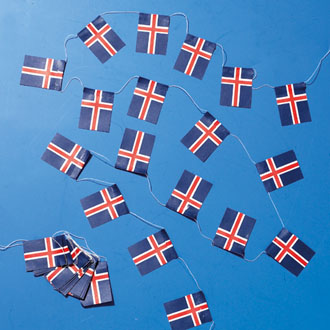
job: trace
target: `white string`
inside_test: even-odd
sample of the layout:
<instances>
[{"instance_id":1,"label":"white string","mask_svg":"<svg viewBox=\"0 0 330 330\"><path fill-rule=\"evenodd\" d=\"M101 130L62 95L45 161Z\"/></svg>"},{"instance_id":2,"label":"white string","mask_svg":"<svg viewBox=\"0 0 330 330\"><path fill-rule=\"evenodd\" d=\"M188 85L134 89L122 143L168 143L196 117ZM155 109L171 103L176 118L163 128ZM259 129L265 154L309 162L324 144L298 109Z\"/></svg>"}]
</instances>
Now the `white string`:
<instances>
[{"instance_id":1,"label":"white string","mask_svg":"<svg viewBox=\"0 0 330 330\"><path fill-rule=\"evenodd\" d=\"M74 243L80 247L80 248L84 250L85 249L89 251L93 256L97 257L97 259L101 258L102 257L106 259L106 258L95 253L89 246L87 241L85 237L82 237L71 233L65 230L60 230L56 232L51 236L53 237L59 234L64 234L65 236L73 241L72 236L76 238L84 241L85 245L86 246L82 247L78 244L76 242ZM89 254L88 252L87 254Z\"/></svg>"},{"instance_id":2,"label":"white string","mask_svg":"<svg viewBox=\"0 0 330 330\"><path fill-rule=\"evenodd\" d=\"M258 87L252 87L253 90L258 90L262 88L266 87L274 89L275 87L269 84L264 84Z\"/></svg>"},{"instance_id":3,"label":"white string","mask_svg":"<svg viewBox=\"0 0 330 330\"><path fill-rule=\"evenodd\" d=\"M256 257L252 259L248 259L244 257L244 260L248 262L255 262L258 258L259 260L260 256L266 253L266 251L263 251L259 253Z\"/></svg>"},{"instance_id":4,"label":"white string","mask_svg":"<svg viewBox=\"0 0 330 330\"><path fill-rule=\"evenodd\" d=\"M157 225L151 222L150 222L142 217L132 212L129 212L129 214L133 215L135 217L145 223L155 228L159 229L161 230L166 228Z\"/></svg>"},{"instance_id":5,"label":"white string","mask_svg":"<svg viewBox=\"0 0 330 330\"><path fill-rule=\"evenodd\" d=\"M15 240L4 246L5 245L0 245L0 251L4 251L10 248L18 246L22 246L24 244L21 242L25 242L28 240L22 239L17 239Z\"/></svg>"},{"instance_id":6,"label":"white string","mask_svg":"<svg viewBox=\"0 0 330 330\"><path fill-rule=\"evenodd\" d=\"M199 223L197 219L196 221L195 221L201 236L204 237L204 238L210 240L213 244L213 239L212 239L204 234L203 233L202 231Z\"/></svg>"},{"instance_id":7,"label":"white string","mask_svg":"<svg viewBox=\"0 0 330 330\"><path fill-rule=\"evenodd\" d=\"M148 183L149 190L152 196L160 205L165 207L165 204L161 202L160 201L154 194L152 190L152 186L151 181L148 175L148 173L146 176Z\"/></svg>"},{"instance_id":8,"label":"white string","mask_svg":"<svg viewBox=\"0 0 330 330\"><path fill-rule=\"evenodd\" d=\"M314 83L320 71L321 65L323 61L330 53L330 48L326 53L320 60L316 68L311 75L306 81L304 81L306 85L310 85ZM308 81L313 80L310 82Z\"/></svg>"},{"instance_id":9,"label":"white string","mask_svg":"<svg viewBox=\"0 0 330 330\"><path fill-rule=\"evenodd\" d=\"M230 135L237 139L243 148L249 158L251 162L255 165L256 163L252 158L250 154L244 144L239 137L231 133L230 134Z\"/></svg>"},{"instance_id":10,"label":"white string","mask_svg":"<svg viewBox=\"0 0 330 330\"><path fill-rule=\"evenodd\" d=\"M257 73L256 69L253 68L254 74L253 78L251 79L253 80L257 78Z\"/></svg>"},{"instance_id":11,"label":"white string","mask_svg":"<svg viewBox=\"0 0 330 330\"><path fill-rule=\"evenodd\" d=\"M67 83L65 87L63 87L65 88L61 90L61 94L62 92L63 94L73 80L75 80L79 81L83 89L84 87L84 85L82 81L79 77L72 77Z\"/></svg>"},{"instance_id":12,"label":"white string","mask_svg":"<svg viewBox=\"0 0 330 330\"><path fill-rule=\"evenodd\" d=\"M107 11L109 12L105 12L101 14L99 15L101 16L115 14L138 14L141 12L137 11Z\"/></svg>"},{"instance_id":13,"label":"white string","mask_svg":"<svg viewBox=\"0 0 330 330\"><path fill-rule=\"evenodd\" d=\"M167 87L173 87L181 90L187 95L198 110L203 114L204 114L208 111L202 108L197 104L193 98L188 92L188 91L183 88L183 87L176 85L170 85Z\"/></svg>"},{"instance_id":14,"label":"white string","mask_svg":"<svg viewBox=\"0 0 330 330\"><path fill-rule=\"evenodd\" d=\"M189 20L186 14L181 12L176 12L170 15L171 17L176 16L183 16L185 18L186 22L186 35L189 34Z\"/></svg>"},{"instance_id":15,"label":"white string","mask_svg":"<svg viewBox=\"0 0 330 330\"><path fill-rule=\"evenodd\" d=\"M180 259L181 261L187 269L189 273L195 282L196 285L199 290L202 291L202 289L201 289L197 280L187 264L183 258L179 257L178 256L179 261Z\"/></svg>"},{"instance_id":16,"label":"white string","mask_svg":"<svg viewBox=\"0 0 330 330\"><path fill-rule=\"evenodd\" d=\"M218 43L215 44L221 49L222 55L222 66L223 68L226 63L227 59L227 55L224 49L223 45L222 45Z\"/></svg>"},{"instance_id":17,"label":"white string","mask_svg":"<svg viewBox=\"0 0 330 330\"><path fill-rule=\"evenodd\" d=\"M120 94L133 79L137 79L140 77L138 76L132 76L132 77L128 79L126 83L116 92L113 93L115 94Z\"/></svg>"},{"instance_id":18,"label":"white string","mask_svg":"<svg viewBox=\"0 0 330 330\"><path fill-rule=\"evenodd\" d=\"M284 223L275 204L272 198L271 197L270 193L268 191L268 195L271 202L274 208L281 223L283 228L285 227Z\"/></svg>"},{"instance_id":19,"label":"white string","mask_svg":"<svg viewBox=\"0 0 330 330\"><path fill-rule=\"evenodd\" d=\"M214 329L215 327L215 321L213 321L209 329L210 330Z\"/></svg>"},{"instance_id":20,"label":"white string","mask_svg":"<svg viewBox=\"0 0 330 330\"><path fill-rule=\"evenodd\" d=\"M95 157L103 162L108 165L114 168L114 165L112 165L110 160L106 157L103 155L96 152L92 150L89 150L94 157L95 155Z\"/></svg>"},{"instance_id":21,"label":"white string","mask_svg":"<svg viewBox=\"0 0 330 330\"><path fill-rule=\"evenodd\" d=\"M78 35L74 34L71 34L67 36L64 41L64 46L65 58L65 62L69 61L68 60L67 45L68 41L70 41L70 40L78 38Z\"/></svg>"},{"instance_id":22,"label":"white string","mask_svg":"<svg viewBox=\"0 0 330 330\"><path fill-rule=\"evenodd\" d=\"M111 182L106 181L93 178L80 178L82 179L78 179L77 182L91 182L102 186L106 186L106 187L116 184Z\"/></svg>"}]
</instances>

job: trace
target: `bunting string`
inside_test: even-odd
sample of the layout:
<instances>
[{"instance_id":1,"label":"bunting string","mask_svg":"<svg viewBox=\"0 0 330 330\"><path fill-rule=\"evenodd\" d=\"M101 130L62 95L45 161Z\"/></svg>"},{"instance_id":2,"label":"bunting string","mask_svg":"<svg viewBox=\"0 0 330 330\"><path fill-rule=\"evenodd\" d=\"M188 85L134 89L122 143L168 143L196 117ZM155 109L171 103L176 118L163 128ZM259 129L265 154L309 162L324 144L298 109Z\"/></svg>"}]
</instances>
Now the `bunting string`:
<instances>
[{"instance_id":1,"label":"bunting string","mask_svg":"<svg viewBox=\"0 0 330 330\"><path fill-rule=\"evenodd\" d=\"M244 260L248 262L254 262L260 258L263 254L266 254L266 251L263 251L259 253L256 257L252 259L248 259L244 257Z\"/></svg>"},{"instance_id":2,"label":"bunting string","mask_svg":"<svg viewBox=\"0 0 330 330\"><path fill-rule=\"evenodd\" d=\"M164 227L157 225L151 222L136 214L132 212L130 212L128 213L132 215L141 221L155 228L160 229L160 230L165 229Z\"/></svg>"}]
</instances>

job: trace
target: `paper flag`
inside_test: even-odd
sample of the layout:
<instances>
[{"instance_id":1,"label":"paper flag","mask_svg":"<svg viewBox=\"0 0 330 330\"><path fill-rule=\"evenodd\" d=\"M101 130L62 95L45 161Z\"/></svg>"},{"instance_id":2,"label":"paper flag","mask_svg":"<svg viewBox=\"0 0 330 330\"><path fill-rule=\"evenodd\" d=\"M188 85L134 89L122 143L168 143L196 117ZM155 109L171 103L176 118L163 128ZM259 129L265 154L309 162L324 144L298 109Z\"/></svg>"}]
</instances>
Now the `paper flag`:
<instances>
[{"instance_id":1,"label":"paper flag","mask_svg":"<svg viewBox=\"0 0 330 330\"><path fill-rule=\"evenodd\" d=\"M280 232L274 239L271 244L267 247L266 252L267 254L296 276L298 276L301 272L307 265L314 255L316 253L311 249L296 236L288 231L287 229L283 228Z\"/></svg>"},{"instance_id":2,"label":"paper flag","mask_svg":"<svg viewBox=\"0 0 330 330\"><path fill-rule=\"evenodd\" d=\"M139 77L128 112L128 115L157 125L158 120L165 98L169 86L141 77Z\"/></svg>"},{"instance_id":3,"label":"paper flag","mask_svg":"<svg viewBox=\"0 0 330 330\"><path fill-rule=\"evenodd\" d=\"M29 272L35 270L67 265L72 263L72 259L68 245L67 241L64 235L59 235L59 236L43 238L44 239L31 240L23 242L24 257L26 266L26 271Z\"/></svg>"},{"instance_id":4,"label":"paper flag","mask_svg":"<svg viewBox=\"0 0 330 330\"><path fill-rule=\"evenodd\" d=\"M136 48L137 52L152 54L157 54L166 55L167 46L170 21L170 16L168 16L153 14L140 13L139 16L138 28Z\"/></svg>"},{"instance_id":5,"label":"paper flag","mask_svg":"<svg viewBox=\"0 0 330 330\"><path fill-rule=\"evenodd\" d=\"M230 133L222 124L209 113L207 112L195 125L182 139L181 142L194 154L202 161L205 162L216 149Z\"/></svg>"},{"instance_id":6,"label":"paper flag","mask_svg":"<svg viewBox=\"0 0 330 330\"><path fill-rule=\"evenodd\" d=\"M109 132L113 106L114 98L114 93L105 91L92 89L88 88L84 88L83 93L83 98L81 104L81 110L80 115L79 128L89 130L105 132Z\"/></svg>"},{"instance_id":7,"label":"paper flag","mask_svg":"<svg viewBox=\"0 0 330 330\"><path fill-rule=\"evenodd\" d=\"M186 74L197 78L202 79L204 75L210 60L217 45L204 39L188 34L183 44L180 52L176 62L174 68L175 69Z\"/></svg>"},{"instance_id":8,"label":"paper flag","mask_svg":"<svg viewBox=\"0 0 330 330\"><path fill-rule=\"evenodd\" d=\"M225 213L214 237L213 244L218 247L244 258L245 254L245 248L255 224L256 220L240 212L227 208Z\"/></svg>"},{"instance_id":9,"label":"paper flag","mask_svg":"<svg viewBox=\"0 0 330 330\"><path fill-rule=\"evenodd\" d=\"M164 304L168 320L170 324L172 330L181 330L188 329L199 326L205 323L212 321L212 317L205 297L202 291L187 295L181 298L173 300Z\"/></svg>"},{"instance_id":10,"label":"paper flag","mask_svg":"<svg viewBox=\"0 0 330 330\"><path fill-rule=\"evenodd\" d=\"M22 69L20 84L22 85L54 90L61 91L63 78L66 62L62 60L55 60L51 58L45 58L33 56L26 55L24 59L24 63Z\"/></svg>"},{"instance_id":11,"label":"paper flag","mask_svg":"<svg viewBox=\"0 0 330 330\"><path fill-rule=\"evenodd\" d=\"M166 207L187 217L194 221L196 220L199 211L212 186L211 183L203 179L199 176L191 173L185 170L182 175L178 183L172 193L166 205Z\"/></svg>"},{"instance_id":12,"label":"paper flag","mask_svg":"<svg viewBox=\"0 0 330 330\"><path fill-rule=\"evenodd\" d=\"M86 216L92 228L94 228L117 218L121 216L129 213L129 211L125 201L117 185L115 184L107 188L105 188L98 192L84 198L80 201L83 208Z\"/></svg>"},{"instance_id":13,"label":"paper flag","mask_svg":"<svg viewBox=\"0 0 330 330\"><path fill-rule=\"evenodd\" d=\"M264 185L267 192L270 192L297 181L303 178L303 174L302 173L294 151L292 150L281 154L274 157L269 158L264 161L260 162L256 164L257 170Z\"/></svg>"},{"instance_id":14,"label":"paper flag","mask_svg":"<svg viewBox=\"0 0 330 330\"><path fill-rule=\"evenodd\" d=\"M57 133L51 142L50 142L41 158L46 162L72 178L77 180L83 169L88 162L92 156L90 152L79 145L66 138L58 133Z\"/></svg>"},{"instance_id":15,"label":"paper flag","mask_svg":"<svg viewBox=\"0 0 330 330\"><path fill-rule=\"evenodd\" d=\"M92 278L90 286L85 299L80 301L83 307L90 307L98 305L109 304L113 303L113 298L110 281L107 262L99 262L96 268Z\"/></svg>"},{"instance_id":16,"label":"paper flag","mask_svg":"<svg viewBox=\"0 0 330 330\"><path fill-rule=\"evenodd\" d=\"M141 131L138 131L126 128L124 134L120 148L118 152L117 162L116 160L115 168L131 172L145 176L147 175L148 167L154 143L155 139L155 135L148 134Z\"/></svg>"},{"instance_id":17,"label":"paper flag","mask_svg":"<svg viewBox=\"0 0 330 330\"><path fill-rule=\"evenodd\" d=\"M174 259L179 258L168 235L165 230L162 230L152 235L151 235L128 248L130 254L141 275L144 275L164 265Z\"/></svg>"},{"instance_id":18,"label":"paper flag","mask_svg":"<svg viewBox=\"0 0 330 330\"><path fill-rule=\"evenodd\" d=\"M222 72L221 89L220 104L226 106L238 107L245 108L251 108L252 96L252 83L254 75L254 71L252 68L230 67L224 66Z\"/></svg>"},{"instance_id":19,"label":"paper flag","mask_svg":"<svg viewBox=\"0 0 330 330\"><path fill-rule=\"evenodd\" d=\"M311 122L311 117L307 98L306 91L306 83L298 83L296 84L289 84L284 86L276 87L275 89L276 99L279 111L282 126L294 125L299 124L305 122Z\"/></svg>"},{"instance_id":20,"label":"paper flag","mask_svg":"<svg viewBox=\"0 0 330 330\"><path fill-rule=\"evenodd\" d=\"M116 54L119 50L125 46L125 44L113 30L105 21L101 16L99 16L90 23L78 33L79 37L84 43L102 63L104 63Z\"/></svg>"}]
</instances>

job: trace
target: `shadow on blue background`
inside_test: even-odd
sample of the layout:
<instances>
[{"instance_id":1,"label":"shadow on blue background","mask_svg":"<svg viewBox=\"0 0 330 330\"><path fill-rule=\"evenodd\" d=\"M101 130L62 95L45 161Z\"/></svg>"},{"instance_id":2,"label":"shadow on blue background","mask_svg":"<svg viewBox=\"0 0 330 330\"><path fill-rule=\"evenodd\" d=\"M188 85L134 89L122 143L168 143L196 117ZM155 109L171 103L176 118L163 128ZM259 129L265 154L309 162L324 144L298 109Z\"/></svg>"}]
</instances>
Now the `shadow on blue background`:
<instances>
[{"instance_id":1,"label":"shadow on blue background","mask_svg":"<svg viewBox=\"0 0 330 330\"><path fill-rule=\"evenodd\" d=\"M107 257L116 306L84 310L76 300L63 298L43 279L37 279L25 272L22 248L11 249L0 255L1 329L169 329L163 303L197 290L189 275L179 262L175 261L143 277L137 272L126 247L157 231L127 215L92 231L78 200L100 189L92 183L77 183L40 160L42 153L57 131L87 148L104 154L114 162L125 127L142 130L157 136L149 169L156 195L165 203L184 169L197 174L214 184L200 212L199 219L205 233L212 238L227 206L239 210L257 219L246 252L248 258L252 258L265 248L281 228L255 169L236 140L229 136L205 164L195 157L179 141L201 116L184 94L174 88L169 91L157 126L126 116L135 83L131 83L126 90L115 98L111 130L109 134L78 129L82 88L76 81L63 93L19 86L20 72L25 54L63 59L63 41L66 35L78 32L100 13L109 10L134 10L164 14L182 11L189 16L191 33L223 44L227 52L229 66L253 67L258 71L255 87L267 82L275 86L303 81L308 78L329 46L329 1L323 1L172 1L65 1L1 1L0 23L1 59L0 104L1 188L2 192L0 206L2 222L0 243L5 244L17 238L33 239L47 236L62 228L85 237L96 252ZM239 109L219 106L222 53L216 50L202 82L172 69L185 36L185 23L182 17L172 18L167 56L152 56L135 52L137 15L115 15L105 17L127 45L103 66L78 38L68 44L69 60L65 74L65 83L71 76L79 76L87 87L117 91L131 75L140 75L167 84L175 83L189 90L200 105L210 111L232 132L240 136L257 162L294 148L305 178L272 194L288 228L315 251L316 255L298 278L292 275L270 258L264 255L256 263L248 263L211 245L199 235L196 226L189 220L158 205L150 196L145 178L110 168L94 158L87 166L84 175L116 182L126 199L130 209L151 221L165 226L180 256L187 261L203 289L218 329L328 329L329 318L328 305L330 253L328 203L329 137L329 58L325 61L317 81L307 89L312 118L312 123L286 127L281 126L273 90L267 88L253 92L252 109ZM208 323L200 329L209 329Z\"/></svg>"}]
</instances>

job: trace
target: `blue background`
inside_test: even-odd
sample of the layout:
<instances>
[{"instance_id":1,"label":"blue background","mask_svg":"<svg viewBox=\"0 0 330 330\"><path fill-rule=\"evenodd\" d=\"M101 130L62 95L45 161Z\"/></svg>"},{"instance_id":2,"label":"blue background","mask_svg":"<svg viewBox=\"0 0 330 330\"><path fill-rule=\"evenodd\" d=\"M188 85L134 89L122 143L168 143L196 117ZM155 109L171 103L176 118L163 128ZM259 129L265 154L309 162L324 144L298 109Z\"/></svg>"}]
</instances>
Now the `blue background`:
<instances>
[{"instance_id":1,"label":"blue background","mask_svg":"<svg viewBox=\"0 0 330 330\"><path fill-rule=\"evenodd\" d=\"M76 299L66 299L52 289L46 281L25 272L22 248L14 248L0 255L1 329L169 329L163 303L196 291L195 285L181 264L176 260L142 278L129 256L127 247L157 231L127 215L92 231L80 205L79 199L97 191L100 187L91 183L77 183L40 160L42 153L57 131L85 147L107 155L114 163L125 127L140 129L157 136L149 169L156 195L165 203L184 169L198 174L214 184L199 214L199 220L206 234L213 237L227 206L241 211L258 220L246 249L247 258L252 258L265 248L281 228L280 224L255 169L236 140L229 136L205 164L187 150L179 141L201 116L186 96L178 90L169 91L157 126L126 116L135 84L131 83L124 92L115 98L111 130L109 134L78 129L82 88L76 81L64 93L19 86L20 72L25 54L64 59L63 42L66 35L78 32L100 13L109 10L134 10L164 14L182 11L189 16L191 33L223 44L228 54L227 66L254 67L259 72L253 86L269 83L276 86L307 80L329 45L329 1L173 1L81 1L1 0L0 23L1 60L0 100L1 194L1 224L0 241L3 245L17 238L33 239L48 236L57 230L64 229L86 237L91 247L100 254L107 256L116 306L84 310ZM205 294L218 329L328 329L330 242L328 195L329 147L329 58L324 62L318 79L307 91L313 122L300 125L281 127L273 90L267 88L253 92L252 109L239 109L219 106L222 53L216 50L202 82L172 69L185 36L185 20L181 17L173 17L171 24L167 57L135 53L137 15L114 15L105 17L127 45L103 66L78 38L68 44L69 60L65 74L65 83L71 76L79 76L87 87L117 91L131 75L140 75L167 84L175 83L188 89L199 104L210 111L232 132L242 138L256 162L294 148L305 178L271 194L288 228L315 250L316 255L297 279L268 256L262 256L256 263L248 263L231 254L211 246L208 241L201 238L193 222L157 204L150 195L144 178L109 167L93 158L82 175L117 182L130 209L151 221L165 226L179 254L190 266Z\"/></svg>"}]
</instances>

